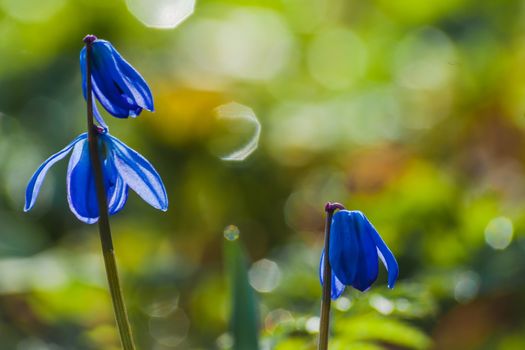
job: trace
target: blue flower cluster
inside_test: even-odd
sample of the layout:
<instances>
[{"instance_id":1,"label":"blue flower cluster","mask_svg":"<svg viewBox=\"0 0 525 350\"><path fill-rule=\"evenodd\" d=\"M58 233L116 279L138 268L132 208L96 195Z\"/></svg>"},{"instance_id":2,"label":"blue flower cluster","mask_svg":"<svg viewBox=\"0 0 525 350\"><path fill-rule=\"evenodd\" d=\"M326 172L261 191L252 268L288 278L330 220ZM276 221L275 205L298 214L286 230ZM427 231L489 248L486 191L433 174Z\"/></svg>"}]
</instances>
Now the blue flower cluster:
<instances>
[{"instance_id":1,"label":"blue flower cluster","mask_svg":"<svg viewBox=\"0 0 525 350\"><path fill-rule=\"evenodd\" d=\"M388 272L388 287L393 288L398 276L399 269L396 259L377 231L361 211L340 210L333 215L330 228L329 251L329 262L332 270L331 281L331 297L335 299L339 298L347 286L351 286L361 291L367 291L378 277L378 261L382 261ZM325 251L321 255L319 272L321 284L324 284L323 274L325 261Z\"/></svg>"},{"instance_id":2,"label":"blue flower cluster","mask_svg":"<svg viewBox=\"0 0 525 350\"><path fill-rule=\"evenodd\" d=\"M101 125L105 127L105 124L96 106L95 97L106 111L115 117L120 118L137 117L143 110L154 111L153 99L152 94L148 85L142 77L118 52L108 41L97 39L91 43L91 59L90 64L93 89L93 104L94 116ZM80 66L82 74L82 85L84 97L87 101L86 46L81 50L80 57Z\"/></svg>"},{"instance_id":3,"label":"blue flower cluster","mask_svg":"<svg viewBox=\"0 0 525 350\"><path fill-rule=\"evenodd\" d=\"M110 134L107 127L96 106L95 97L108 113L118 118L137 117L144 109L153 111L153 98L148 85L136 70L122 58L109 42L92 37L90 67L94 97L92 101L94 116L102 128L97 128L97 141L102 164L104 185L107 199L109 215L113 215L122 210L127 200L130 188L149 204L155 208L166 211L168 206L167 194L163 183L159 175L152 165L141 155ZM90 157L87 133L83 133L63 149L50 157L38 168L28 183L24 210L28 211L33 207L47 172L54 164L71 153L67 173L67 196L70 209L79 220L89 224L97 222L99 217L99 209L96 196L95 179ZM84 96L87 100L86 48L83 47L80 58Z\"/></svg>"},{"instance_id":4,"label":"blue flower cluster","mask_svg":"<svg viewBox=\"0 0 525 350\"><path fill-rule=\"evenodd\" d=\"M121 56L109 42L92 37L90 42L91 48L90 70L93 93L92 102L94 116L101 127L97 129L97 137L99 152L102 156L103 179L108 205L108 212L112 215L122 210L126 202L130 188L149 204L155 208L165 211L168 205L166 190L160 176L151 164L141 155L110 134L107 127L98 110L96 100L111 115L118 118L136 117L145 109L153 112L153 97L147 84L137 71ZM349 285L361 291L367 291L378 277L378 260L382 261L388 272L388 287L393 288L398 276L398 265L394 256L368 219L359 211L340 210L333 215L330 225L330 231L328 260L331 267L331 297L336 300ZM39 167L30 180L26 192L25 212L33 207L47 172L54 164L71 153L67 173L67 196L70 209L79 220L91 224L98 220L100 211L96 196L95 181L88 144L88 134L84 132L63 149L50 157ZM82 48L80 60L84 98L88 98L87 87L86 48ZM322 285L324 281L325 251L322 252L319 272Z\"/></svg>"}]
</instances>

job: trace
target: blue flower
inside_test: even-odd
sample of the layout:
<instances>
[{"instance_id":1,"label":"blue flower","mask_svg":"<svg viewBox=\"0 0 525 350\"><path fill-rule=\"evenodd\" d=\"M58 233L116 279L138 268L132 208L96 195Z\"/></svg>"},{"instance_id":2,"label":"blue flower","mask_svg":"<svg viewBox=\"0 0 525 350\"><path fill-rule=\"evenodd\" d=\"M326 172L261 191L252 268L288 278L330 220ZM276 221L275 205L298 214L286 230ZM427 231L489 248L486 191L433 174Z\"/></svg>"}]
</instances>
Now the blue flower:
<instances>
[{"instance_id":1,"label":"blue flower","mask_svg":"<svg viewBox=\"0 0 525 350\"><path fill-rule=\"evenodd\" d=\"M151 164L141 155L105 131L98 134L98 144L102 158L102 164L109 214L112 215L120 211L126 203L129 188L135 191L142 199L155 208L166 211L168 204L166 191L160 176ZM30 180L27 187L24 211L29 211L34 205L44 179L51 166L71 153L67 171L67 196L70 209L79 220L89 224L94 223L98 220L99 212L96 195L95 182L90 157L87 133L83 133L63 149L50 157L39 167Z\"/></svg>"},{"instance_id":2,"label":"blue flower","mask_svg":"<svg viewBox=\"0 0 525 350\"><path fill-rule=\"evenodd\" d=\"M106 127L96 107L94 99L95 97L106 110L112 115L118 118L136 117L145 109L150 111L154 110L152 94L148 85L142 77L117 51L108 41L97 39L93 36L89 36L84 39L92 43L90 66L93 90L93 106L95 118L104 127ZM82 84L84 97L87 101L86 56L86 46L81 50L80 57L80 64L82 75Z\"/></svg>"},{"instance_id":3,"label":"blue flower","mask_svg":"<svg viewBox=\"0 0 525 350\"><path fill-rule=\"evenodd\" d=\"M330 230L329 253L329 260L332 271L332 286L331 297L336 300L343 292L346 286L351 286L361 291L367 291L378 277L379 258L383 262L388 272L388 287L393 288L398 276L399 268L394 256L373 226L361 211L340 210L334 214ZM322 252L319 272L322 285L325 254Z\"/></svg>"}]
</instances>

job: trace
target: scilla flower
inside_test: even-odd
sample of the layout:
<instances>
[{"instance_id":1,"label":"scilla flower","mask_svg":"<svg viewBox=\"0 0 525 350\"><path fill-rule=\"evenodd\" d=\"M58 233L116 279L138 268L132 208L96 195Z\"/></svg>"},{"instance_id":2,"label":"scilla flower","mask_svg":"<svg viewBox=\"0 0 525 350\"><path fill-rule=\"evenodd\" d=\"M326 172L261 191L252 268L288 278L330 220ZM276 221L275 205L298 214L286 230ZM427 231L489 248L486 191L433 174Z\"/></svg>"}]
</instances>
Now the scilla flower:
<instances>
[{"instance_id":1,"label":"scilla flower","mask_svg":"<svg viewBox=\"0 0 525 350\"><path fill-rule=\"evenodd\" d=\"M379 258L383 262L388 272L388 287L393 288L398 276L398 265L394 256L373 226L361 211L340 210L333 215L330 230L329 253L329 260L332 270L331 297L336 300L343 292L346 286L351 286L361 291L365 291L370 288L377 278L378 272ZM324 251L321 256L320 271L321 284L323 285Z\"/></svg>"},{"instance_id":2,"label":"scilla flower","mask_svg":"<svg viewBox=\"0 0 525 350\"><path fill-rule=\"evenodd\" d=\"M90 62L90 66L93 88L93 94L103 107L112 115L118 118L136 117L145 109L150 111L154 110L152 94L147 84L140 74L126 61L108 41L97 39L95 36L91 35L85 38L91 41L92 53ZM80 57L80 64L82 75L82 83L84 98L87 99L86 46L81 50ZM105 126L93 100L94 112L95 117L100 124L105 127Z\"/></svg>"},{"instance_id":3,"label":"scilla flower","mask_svg":"<svg viewBox=\"0 0 525 350\"><path fill-rule=\"evenodd\" d=\"M155 208L166 211L168 204L166 191L160 176L154 168L145 158L113 136L105 130L99 132L99 148L103 158L102 162L104 182L108 205L108 210L110 215L117 213L124 207L128 196L128 189L130 188L149 204ZM99 210L97 202L95 183L89 152L87 133L83 133L63 149L50 157L39 167L30 180L27 187L24 211L29 211L34 205L44 179L51 166L71 153L67 173L67 196L70 209L78 219L88 224L95 223L99 217Z\"/></svg>"}]
</instances>

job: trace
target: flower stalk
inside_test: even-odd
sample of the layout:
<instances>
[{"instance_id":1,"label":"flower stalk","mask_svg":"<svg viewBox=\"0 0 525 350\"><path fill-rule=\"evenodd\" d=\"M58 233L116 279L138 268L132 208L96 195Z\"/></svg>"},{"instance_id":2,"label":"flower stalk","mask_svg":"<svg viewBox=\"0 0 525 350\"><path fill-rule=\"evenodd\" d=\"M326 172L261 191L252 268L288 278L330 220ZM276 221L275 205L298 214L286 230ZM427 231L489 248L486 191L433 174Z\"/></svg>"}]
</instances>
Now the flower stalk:
<instances>
[{"instance_id":1,"label":"flower stalk","mask_svg":"<svg viewBox=\"0 0 525 350\"><path fill-rule=\"evenodd\" d=\"M344 209L344 206L338 203L334 203L328 202L325 207L326 216L324 244L324 267L322 272L324 281L323 285L321 311L319 331L319 335L318 350L328 350L329 329L331 302L331 284L332 280L331 275L332 275L330 263L328 257L329 257L330 235L330 231L332 219L335 210L340 209L338 210Z\"/></svg>"},{"instance_id":2,"label":"flower stalk","mask_svg":"<svg viewBox=\"0 0 525 350\"><path fill-rule=\"evenodd\" d=\"M124 302L117 269L113 244L111 234L107 201L101 162L101 158L98 145L98 129L93 120L93 107L92 98L93 90L92 86L90 62L92 58L92 44L96 37L92 35L88 35L84 39L86 46L87 98L87 118L88 138L91 164L93 168L99 214L98 225L106 272L117 324L123 349L126 350L136 350L131 333L131 329Z\"/></svg>"}]
</instances>

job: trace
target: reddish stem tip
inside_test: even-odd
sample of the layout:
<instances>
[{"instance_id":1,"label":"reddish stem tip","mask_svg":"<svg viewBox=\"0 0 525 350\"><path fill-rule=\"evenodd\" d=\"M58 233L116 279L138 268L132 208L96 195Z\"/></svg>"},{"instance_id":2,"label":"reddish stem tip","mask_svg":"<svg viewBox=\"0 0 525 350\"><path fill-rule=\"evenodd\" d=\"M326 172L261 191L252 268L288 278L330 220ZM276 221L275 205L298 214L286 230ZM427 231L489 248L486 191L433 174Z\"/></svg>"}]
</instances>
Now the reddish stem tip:
<instances>
[{"instance_id":1,"label":"reddish stem tip","mask_svg":"<svg viewBox=\"0 0 525 350\"><path fill-rule=\"evenodd\" d=\"M104 134L107 133L107 129L101 127L97 125L94 125L94 129L96 133L100 135L100 134Z\"/></svg>"},{"instance_id":2,"label":"reddish stem tip","mask_svg":"<svg viewBox=\"0 0 525 350\"><path fill-rule=\"evenodd\" d=\"M89 44L93 43L93 42L98 39L97 38L95 35L89 34L85 36L83 40L84 43Z\"/></svg>"},{"instance_id":3,"label":"reddish stem tip","mask_svg":"<svg viewBox=\"0 0 525 350\"><path fill-rule=\"evenodd\" d=\"M345 208L342 204L335 202L327 202L325 206L325 212L329 213L333 213L336 210L344 210Z\"/></svg>"}]
</instances>

